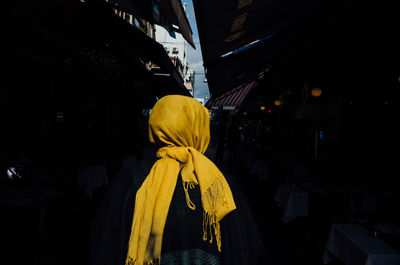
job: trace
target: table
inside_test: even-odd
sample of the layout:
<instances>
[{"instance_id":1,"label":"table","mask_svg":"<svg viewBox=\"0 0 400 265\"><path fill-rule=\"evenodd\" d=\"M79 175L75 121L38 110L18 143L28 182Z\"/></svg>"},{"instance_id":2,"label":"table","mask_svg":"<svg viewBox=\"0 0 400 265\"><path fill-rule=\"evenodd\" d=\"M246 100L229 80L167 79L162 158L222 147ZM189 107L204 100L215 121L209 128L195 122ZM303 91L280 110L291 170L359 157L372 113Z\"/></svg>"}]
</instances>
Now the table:
<instances>
[{"instance_id":1,"label":"table","mask_svg":"<svg viewBox=\"0 0 400 265\"><path fill-rule=\"evenodd\" d=\"M370 235L369 231L358 224L333 224L330 233L323 256L323 260L325 264L329 263L334 257L336 257L343 261L347 265L400 265L400 253L389 246L381 240Z\"/></svg>"},{"instance_id":2,"label":"table","mask_svg":"<svg viewBox=\"0 0 400 265\"><path fill-rule=\"evenodd\" d=\"M281 184L278 189L274 198L280 208L284 211L282 220L287 223L296 217L303 216L309 216L309 195L304 189L300 187L296 187L291 184Z\"/></svg>"}]
</instances>

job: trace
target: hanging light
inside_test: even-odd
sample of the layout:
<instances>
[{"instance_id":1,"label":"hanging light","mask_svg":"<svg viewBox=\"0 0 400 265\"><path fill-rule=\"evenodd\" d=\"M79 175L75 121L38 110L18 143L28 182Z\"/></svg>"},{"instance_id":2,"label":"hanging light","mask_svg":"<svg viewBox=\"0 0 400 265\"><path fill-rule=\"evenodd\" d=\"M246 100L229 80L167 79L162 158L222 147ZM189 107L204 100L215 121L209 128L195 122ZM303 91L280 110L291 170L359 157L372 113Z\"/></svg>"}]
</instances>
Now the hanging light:
<instances>
[{"instance_id":1,"label":"hanging light","mask_svg":"<svg viewBox=\"0 0 400 265\"><path fill-rule=\"evenodd\" d=\"M315 88L312 88L311 92L312 96L317 97L321 96L322 92L321 88L317 87L313 87Z\"/></svg>"},{"instance_id":2,"label":"hanging light","mask_svg":"<svg viewBox=\"0 0 400 265\"><path fill-rule=\"evenodd\" d=\"M263 104L261 107L260 105L260 110L264 111L266 108Z\"/></svg>"},{"instance_id":3,"label":"hanging light","mask_svg":"<svg viewBox=\"0 0 400 265\"><path fill-rule=\"evenodd\" d=\"M280 106L281 104L281 100L277 99L275 100L274 101L274 105L276 106Z\"/></svg>"}]
</instances>

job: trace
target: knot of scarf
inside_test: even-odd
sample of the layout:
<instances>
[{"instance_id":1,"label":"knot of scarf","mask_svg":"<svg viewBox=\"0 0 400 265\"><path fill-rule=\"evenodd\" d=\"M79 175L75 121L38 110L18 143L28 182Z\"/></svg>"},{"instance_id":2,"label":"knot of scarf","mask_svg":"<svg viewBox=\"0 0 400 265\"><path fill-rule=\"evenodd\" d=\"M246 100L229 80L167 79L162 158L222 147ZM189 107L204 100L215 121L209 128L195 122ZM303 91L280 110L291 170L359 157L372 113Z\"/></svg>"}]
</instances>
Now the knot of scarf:
<instances>
[{"instance_id":1,"label":"knot of scarf","mask_svg":"<svg viewBox=\"0 0 400 265\"><path fill-rule=\"evenodd\" d=\"M157 151L156 156L159 158L168 157L176 160L182 163L186 163L190 159L189 154L190 156L189 149L193 149L195 148L187 147L167 146L162 148L161 148Z\"/></svg>"},{"instance_id":2,"label":"knot of scarf","mask_svg":"<svg viewBox=\"0 0 400 265\"><path fill-rule=\"evenodd\" d=\"M190 209L195 210L195 206L190 199L189 193L189 189L193 189L198 183L195 174L192 153L197 153L201 155L197 150L191 147L183 147L170 146L164 147L159 149L156 155L160 158L164 158L165 157L176 160L184 165L181 171L181 175L187 204Z\"/></svg>"}]
</instances>

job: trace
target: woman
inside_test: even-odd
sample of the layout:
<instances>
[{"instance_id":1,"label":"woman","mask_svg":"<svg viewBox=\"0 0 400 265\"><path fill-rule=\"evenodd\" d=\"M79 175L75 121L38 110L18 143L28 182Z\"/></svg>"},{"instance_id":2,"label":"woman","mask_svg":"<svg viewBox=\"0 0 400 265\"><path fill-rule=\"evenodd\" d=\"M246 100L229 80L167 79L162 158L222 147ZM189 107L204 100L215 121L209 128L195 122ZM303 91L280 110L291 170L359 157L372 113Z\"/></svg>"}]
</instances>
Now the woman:
<instances>
[{"instance_id":1,"label":"woman","mask_svg":"<svg viewBox=\"0 0 400 265\"><path fill-rule=\"evenodd\" d=\"M174 264L262 264L263 247L257 229L241 192L232 180L227 181L225 177L211 161L203 155L207 148L210 139L208 110L195 99L177 95L162 97L155 105L149 119L149 141L158 147L157 160L144 180L133 173L121 173L112 184L105 198L94 217L92 230L91 260L93 265ZM133 171L142 169L136 167Z\"/></svg>"}]
</instances>

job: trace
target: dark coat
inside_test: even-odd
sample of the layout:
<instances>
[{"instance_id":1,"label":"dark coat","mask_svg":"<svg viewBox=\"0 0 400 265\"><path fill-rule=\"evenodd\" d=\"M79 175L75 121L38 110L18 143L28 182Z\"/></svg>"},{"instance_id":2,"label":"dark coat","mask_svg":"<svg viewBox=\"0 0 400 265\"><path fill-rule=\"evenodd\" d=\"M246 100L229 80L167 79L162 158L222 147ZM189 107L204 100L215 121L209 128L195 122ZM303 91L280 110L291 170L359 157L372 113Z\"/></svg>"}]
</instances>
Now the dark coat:
<instances>
[{"instance_id":1,"label":"dark coat","mask_svg":"<svg viewBox=\"0 0 400 265\"><path fill-rule=\"evenodd\" d=\"M233 193L237 209L230 213L221 221L222 251L218 252L215 237L211 244L203 239L201 196L198 188L189 191L191 199L196 206L194 212L187 207L182 181L179 176L168 214L163 236L161 264L194 264L198 265L205 264L227 264L232 265L263 264L264 258L264 250L260 235L247 203L240 188L232 179L226 177ZM91 242L91 265L124 265L127 252L132 222L136 192L140 187L149 169L141 163L131 168L121 170L114 179L109 188L92 221Z\"/></svg>"}]
</instances>

